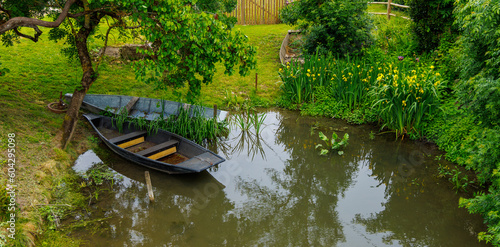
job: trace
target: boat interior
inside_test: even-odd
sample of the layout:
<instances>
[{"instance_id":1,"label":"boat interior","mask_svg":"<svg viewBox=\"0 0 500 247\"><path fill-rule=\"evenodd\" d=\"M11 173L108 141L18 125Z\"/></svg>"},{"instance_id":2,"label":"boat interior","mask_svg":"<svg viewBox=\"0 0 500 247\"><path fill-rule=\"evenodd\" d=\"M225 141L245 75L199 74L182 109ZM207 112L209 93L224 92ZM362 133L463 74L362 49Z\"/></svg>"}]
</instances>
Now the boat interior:
<instances>
[{"instance_id":1,"label":"boat interior","mask_svg":"<svg viewBox=\"0 0 500 247\"><path fill-rule=\"evenodd\" d=\"M179 140L172 139L159 143L154 143L147 139L147 132L141 130L125 134L121 134L115 130L104 128L100 128L100 132L107 138L109 142L114 144L131 152L151 159L171 164L177 164L189 159L178 152Z\"/></svg>"}]
</instances>

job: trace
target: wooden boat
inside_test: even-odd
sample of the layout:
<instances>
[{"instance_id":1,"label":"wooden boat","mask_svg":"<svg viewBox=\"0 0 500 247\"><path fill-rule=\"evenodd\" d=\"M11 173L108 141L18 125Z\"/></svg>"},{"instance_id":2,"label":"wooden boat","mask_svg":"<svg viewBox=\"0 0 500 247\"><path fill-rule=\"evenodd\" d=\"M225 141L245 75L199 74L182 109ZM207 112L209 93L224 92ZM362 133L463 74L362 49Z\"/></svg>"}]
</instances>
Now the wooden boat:
<instances>
[{"instance_id":1,"label":"wooden boat","mask_svg":"<svg viewBox=\"0 0 500 247\"><path fill-rule=\"evenodd\" d=\"M171 115L177 115L180 108L188 110L192 116L195 112L201 113L205 118L213 118L215 113L218 122L224 121L228 115L228 112L206 107L165 100L119 95L87 94L85 95L81 108L97 114L107 110L113 112L111 113L120 114L121 109L125 109L129 112L129 117L136 118L140 118L142 117L148 120L153 120L161 116L162 111L163 109L163 116L167 117ZM65 100L69 103L72 98L72 94L65 94Z\"/></svg>"},{"instance_id":2,"label":"wooden boat","mask_svg":"<svg viewBox=\"0 0 500 247\"><path fill-rule=\"evenodd\" d=\"M122 134L118 132L116 119L105 116L90 114L83 115L87 119L103 141L110 149L119 155L128 160L143 166L171 174L179 174L200 172L225 161L225 159L193 142L173 133L160 129L154 134L149 134L144 130L135 127L133 123L125 121L123 124Z\"/></svg>"}]
</instances>

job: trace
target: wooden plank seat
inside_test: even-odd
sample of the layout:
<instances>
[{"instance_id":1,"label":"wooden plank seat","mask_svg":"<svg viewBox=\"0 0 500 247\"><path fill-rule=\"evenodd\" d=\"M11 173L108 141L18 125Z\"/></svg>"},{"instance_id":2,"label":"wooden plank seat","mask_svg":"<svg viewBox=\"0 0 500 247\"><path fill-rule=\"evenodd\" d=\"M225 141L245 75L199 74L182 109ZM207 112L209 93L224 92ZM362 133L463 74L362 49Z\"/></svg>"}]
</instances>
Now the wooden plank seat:
<instances>
[{"instance_id":1,"label":"wooden plank seat","mask_svg":"<svg viewBox=\"0 0 500 247\"><path fill-rule=\"evenodd\" d=\"M147 132L145 131L136 131L110 139L108 141L122 148L127 148L141 143L145 141L145 139L144 138Z\"/></svg>"},{"instance_id":2,"label":"wooden plank seat","mask_svg":"<svg viewBox=\"0 0 500 247\"><path fill-rule=\"evenodd\" d=\"M169 140L169 141L159 144L144 150L140 151L135 154L139 155L144 156L151 159L156 160L160 159L164 157L174 153L177 151L176 146L179 142L176 140Z\"/></svg>"}]
</instances>

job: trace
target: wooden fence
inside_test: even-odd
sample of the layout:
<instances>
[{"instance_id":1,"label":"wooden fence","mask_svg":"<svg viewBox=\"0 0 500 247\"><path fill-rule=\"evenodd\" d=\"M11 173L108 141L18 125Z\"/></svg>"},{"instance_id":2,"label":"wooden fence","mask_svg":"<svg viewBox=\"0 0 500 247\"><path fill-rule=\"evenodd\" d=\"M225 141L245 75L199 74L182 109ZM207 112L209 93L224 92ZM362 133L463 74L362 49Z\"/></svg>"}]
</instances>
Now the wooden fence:
<instances>
[{"instance_id":1,"label":"wooden fence","mask_svg":"<svg viewBox=\"0 0 500 247\"><path fill-rule=\"evenodd\" d=\"M285 0L237 0L237 7L233 12L229 14L230 16L237 17L238 21L237 24L244 25L269 24L276 24L280 23L279 14L281 10L285 5Z\"/></svg>"},{"instance_id":2,"label":"wooden fence","mask_svg":"<svg viewBox=\"0 0 500 247\"><path fill-rule=\"evenodd\" d=\"M370 12L370 14L376 14L383 15L387 15L387 17L390 21L390 17L393 16L397 17L396 16L395 14L391 13L391 6L394 6L404 8L410 8L410 6L403 5L392 3L392 0L388 0L388 2L369 2L369 4L380 4L387 5L387 12L383 13L377 12ZM403 16L397 16L399 17L410 20L410 18Z\"/></svg>"},{"instance_id":3,"label":"wooden fence","mask_svg":"<svg viewBox=\"0 0 500 247\"><path fill-rule=\"evenodd\" d=\"M285 5L287 0L237 0L237 6L235 10L229 14L229 16L236 17L238 20L237 24L242 25L272 24L276 24L280 23L279 15L281 10ZM371 14L387 15L389 20L391 16L397 16L391 12L391 6L394 6L404 8L410 8L409 6L392 3L392 0L388 0L388 2L369 2L369 4L380 4L387 5L387 12L383 13L375 12L371 12ZM410 18L402 16L398 16L402 18L411 19ZM293 0L288 0L289 3L293 2Z\"/></svg>"}]
</instances>

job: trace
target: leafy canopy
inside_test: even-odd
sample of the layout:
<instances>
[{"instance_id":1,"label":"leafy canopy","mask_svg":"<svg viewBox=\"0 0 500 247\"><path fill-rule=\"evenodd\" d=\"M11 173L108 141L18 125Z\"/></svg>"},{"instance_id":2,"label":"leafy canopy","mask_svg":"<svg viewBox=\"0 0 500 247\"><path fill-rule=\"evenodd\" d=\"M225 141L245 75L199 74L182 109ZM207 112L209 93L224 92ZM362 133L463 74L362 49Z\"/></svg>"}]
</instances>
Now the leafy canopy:
<instances>
[{"instance_id":1,"label":"leafy canopy","mask_svg":"<svg viewBox=\"0 0 500 247\"><path fill-rule=\"evenodd\" d=\"M139 12L131 17L134 21L138 21L147 28L141 29L140 33L150 42L154 44L153 49L144 51L151 59L140 61L137 65L137 77L148 83L154 83L161 88L168 86L178 87L188 83L190 91L188 95L188 99L198 95L201 88L201 83L207 84L211 82L216 69L215 64L222 61L225 66L225 73L231 75L235 70L235 65L239 64L238 72L242 75L246 75L255 65L254 57L256 50L247 44L247 37L238 32L233 32L228 24L218 20L216 16L199 10L192 4L180 4L163 1L149 7L147 11ZM156 12L162 14L155 18L148 18L149 12Z\"/></svg>"}]
</instances>

